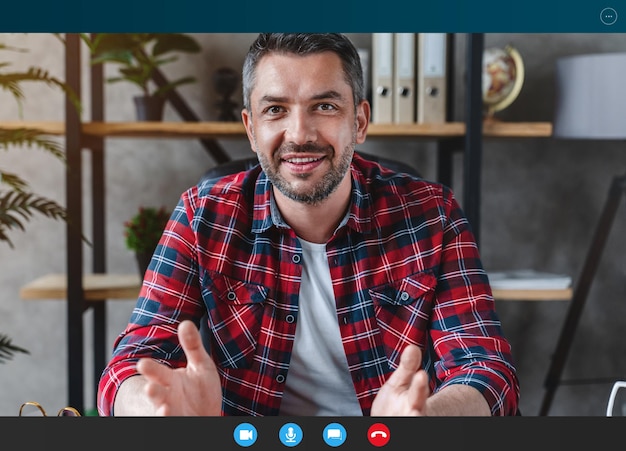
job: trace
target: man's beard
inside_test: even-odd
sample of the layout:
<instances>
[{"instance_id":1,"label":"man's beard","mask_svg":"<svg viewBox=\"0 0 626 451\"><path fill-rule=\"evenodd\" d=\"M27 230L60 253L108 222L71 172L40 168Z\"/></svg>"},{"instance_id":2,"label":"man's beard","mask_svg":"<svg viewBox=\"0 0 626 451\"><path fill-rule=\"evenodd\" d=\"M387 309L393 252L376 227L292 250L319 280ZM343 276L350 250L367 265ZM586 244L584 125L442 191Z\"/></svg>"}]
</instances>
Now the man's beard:
<instances>
[{"instance_id":1,"label":"man's beard","mask_svg":"<svg viewBox=\"0 0 626 451\"><path fill-rule=\"evenodd\" d=\"M278 172L279 162L268 159L262 152L258 152L258 147L255 143L260 164L262 168L273 185L286 197L295 201L311 205L315 205L320 203L326 199L337 189L350 167L356 144L354 132L351 145L346 146L336 166L331 158L335 152L333 146L319 146L315 144L295 145L291 144L282 147L273 155L277 158L286 152L294 153L301 152L313 152L327 156L331 166L330 170L325 174L321 180L305 192L297 190ZM310 174L303 174L301 179L306 179Z\"/></svg>"}]
</instances>

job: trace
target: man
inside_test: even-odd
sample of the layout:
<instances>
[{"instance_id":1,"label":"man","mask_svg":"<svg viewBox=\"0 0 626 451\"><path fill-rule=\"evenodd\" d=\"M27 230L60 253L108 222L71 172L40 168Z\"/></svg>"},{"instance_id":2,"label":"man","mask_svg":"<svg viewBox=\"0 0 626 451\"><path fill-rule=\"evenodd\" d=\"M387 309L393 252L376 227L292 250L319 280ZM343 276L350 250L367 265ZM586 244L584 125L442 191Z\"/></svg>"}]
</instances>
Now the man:
<instances>
[{"instance_id":1,"label":"man","mask_svg":"<svg viewBox=\"0 0 626 451\"><path fill-rule=\"evenodd\" d=\"M98 403L100 415L397 415L511 415L518 410L519 386L508 343L504 337L471 229L450 189L406 174L395 174L355 154L355 146L365 141L371 109L364 97L362 71L357 51L346 37L336 34L260 34L251 47L243 67L243 124L261 166L224 178L205 181L183 193L154 254L129 324L116 342L114 354L100 381ZM196 327L206 320L209 356Z\"/></svg>"}]
</instances>

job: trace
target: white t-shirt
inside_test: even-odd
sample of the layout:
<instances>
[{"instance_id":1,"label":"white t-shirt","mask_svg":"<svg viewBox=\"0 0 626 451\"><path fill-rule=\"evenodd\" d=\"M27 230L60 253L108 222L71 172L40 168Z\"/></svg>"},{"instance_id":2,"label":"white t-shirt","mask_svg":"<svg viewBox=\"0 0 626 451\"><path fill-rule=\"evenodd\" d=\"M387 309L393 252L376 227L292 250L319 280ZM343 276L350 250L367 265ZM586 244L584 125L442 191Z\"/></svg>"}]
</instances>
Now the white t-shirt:
<instances>
[{"instance_id":1,"label":"white t-shirt","mask_svg":"<svg viewBox=\"0 0 626 451\"><path fill-rule=\"evenodd\" d=\"M280 415L305 416L361 416L362 412L357 399L342 343L338 325L336 307L326 252L325 244L311 243L300 239L303 251L303 269L299 300L299 312L295 340L284 393L281 404Z\"/></svg>"}]
</instances>

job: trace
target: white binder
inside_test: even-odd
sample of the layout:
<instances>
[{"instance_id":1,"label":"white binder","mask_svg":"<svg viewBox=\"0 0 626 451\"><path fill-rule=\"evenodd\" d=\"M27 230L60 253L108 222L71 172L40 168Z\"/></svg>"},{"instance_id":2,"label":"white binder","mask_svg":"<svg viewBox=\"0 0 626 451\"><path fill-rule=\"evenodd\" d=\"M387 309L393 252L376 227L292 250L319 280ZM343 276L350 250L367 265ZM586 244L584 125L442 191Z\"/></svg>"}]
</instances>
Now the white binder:
<instances>
[{"instance_id":1,"label":"white binder","mask_svg":"<svg viewBox=\"0 0 626 451\"><path fill-rule=\"evenodd\" d=\"M446 121L447 85L448 70L447 65L447 58L448 46L446 33L418 33L418 82L417 103L417 123L441 123Z\"/></svg>"},{"instance_id":2,"label":"white binder","mask_svg":"<svg viewBox=\"0 0 626 451\"><path fill-rule=\"evenodd\" d=\"M372 123L393 123L393 97L394 55L394 33L372 33Z\"/></svg>"},{"instance_id":3,"label":"white binder","mask_svg":"<svg viewBox=\"0 0 626 451\"><path fill-rule=\"evenodd\" d=\"M393 113L393 122L398 123L414 123L416 120L415 114L416 104L416 37L416 33L394 33L394 41L395 45L394 54L394 84Z\"/></svg>"}]
</instances>

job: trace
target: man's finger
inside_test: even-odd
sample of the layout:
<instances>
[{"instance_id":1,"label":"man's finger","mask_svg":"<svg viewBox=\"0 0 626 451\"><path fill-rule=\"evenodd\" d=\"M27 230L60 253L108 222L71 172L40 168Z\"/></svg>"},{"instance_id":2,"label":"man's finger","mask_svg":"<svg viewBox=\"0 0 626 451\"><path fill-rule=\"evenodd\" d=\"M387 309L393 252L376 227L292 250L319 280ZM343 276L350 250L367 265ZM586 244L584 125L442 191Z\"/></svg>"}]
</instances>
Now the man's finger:
<instances>
[{"instance_id":1,"label":"man's finger","mask_svg":"<svg viewBox=\"0 0 626 451\"><path fill-rule=\"evenodd\" d=\"M426 401L430 395L430 391L427 374L424 370L419 370L412 378L410 386L408 390L409 395L408 398L411 408L421 411L424 411Z\"/></svg>"},{"instance_id":2,"label":"man's finger","mask_svg":"<svg viewBox=\"0 0 626 451\"><path fill-rule=\"evenodd\" d=\"M171 369L167 366L157 362L158 361L148 358L143 358L138 361L137 366L138 372L146 377L150 381L157 382L163 385L167 385L170 383L171 375Z\"/></svg>"},{"instance_id":3,"label":"man's finger","mask_svg":"<svg viewBox=\"0 0 626 451\"><path fill-rule=\"evenodd\" d=\"M422 352L416 345L408 345L403 351L400 358L400 363L398 367L386 382L395 387L410 386L413 377L421 367Z\"/></svg>"},{"instance_id":4,"label":"man's finger","mask_svg":"<svg viewBox=\"0 0 626 451\"><path fill-rule=\"evenodd\" d=\"M179 340L186 356L189 367L213 366L213 362L205 348L199 331L193 322L189 320L183 320L178 327L178 332Z\"/></svg>"},{"instance_id":5,"label":"man's finger","mask_svg":"<svg viewBox=\"0 0 626 451\"><path fill-rule=\"evenodd\" d=\"M408 345L403 351L401 355L400 363L400 367L404 367L408 371L415 372L420 369L422 357L422 353L418 346L414 345Z\"/></svg>"}]
</instances>

